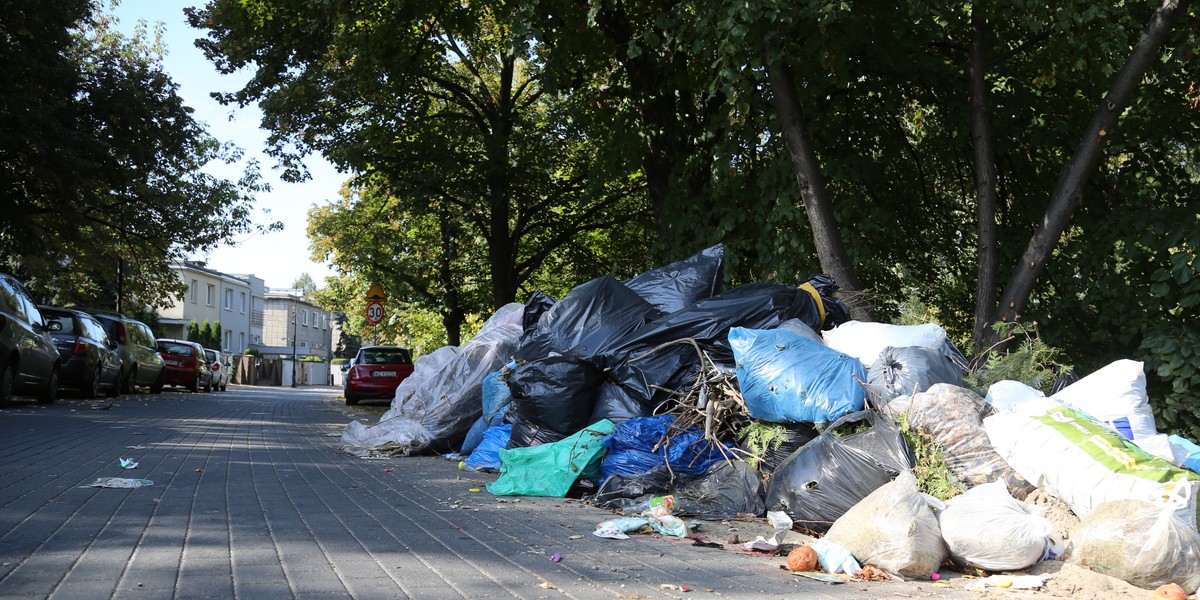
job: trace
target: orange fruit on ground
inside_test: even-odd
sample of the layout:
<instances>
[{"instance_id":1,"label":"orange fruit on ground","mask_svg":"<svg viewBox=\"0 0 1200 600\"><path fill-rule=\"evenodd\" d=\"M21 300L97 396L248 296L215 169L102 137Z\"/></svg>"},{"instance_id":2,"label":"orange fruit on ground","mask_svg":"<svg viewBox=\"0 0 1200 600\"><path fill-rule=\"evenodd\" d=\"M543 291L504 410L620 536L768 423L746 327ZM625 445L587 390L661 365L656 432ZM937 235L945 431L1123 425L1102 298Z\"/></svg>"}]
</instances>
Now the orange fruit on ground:
<instances>
[{"instance_id":1,"label":"orange fruit on ground","mask_svg":"<svg viewBox=\"0 0 1200 600\"><path fill-rule=\"evenodd\" d=\"M786 560L788 568L792 571L803 572L817 570L819 563L817 554L814 549L808 546L798 546L789 553Z\"/></svg>"}]
</instances>

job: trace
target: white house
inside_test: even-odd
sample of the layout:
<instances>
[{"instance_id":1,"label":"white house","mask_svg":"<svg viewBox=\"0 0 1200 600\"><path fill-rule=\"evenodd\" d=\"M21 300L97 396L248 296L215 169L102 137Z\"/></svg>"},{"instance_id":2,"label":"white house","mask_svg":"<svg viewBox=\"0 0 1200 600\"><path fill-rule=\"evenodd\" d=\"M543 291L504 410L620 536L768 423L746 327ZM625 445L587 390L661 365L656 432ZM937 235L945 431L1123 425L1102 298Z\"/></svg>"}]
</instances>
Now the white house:
<instances>
[{"instance_id":1,"label":"white house","mask_svg":"<svg viewBox=\"0 0 1200 600\"><path fill-rule=\"evenodd\" d=\"M172 265L173 269L188 289L182 301L173 298L173 304L159 311L161 330L165 337L186 339L188 325L191 321L214 324L219 321L222 329L220 337L223 351L240 354L254 343L256 336L262 337L262 315L261 311L264 282L253 275L233 275L210 269L197 262L186 261ZM256 298L260 311L257 315L259 323L255 324L255 315Z\"/></svg>"}]
</instances>

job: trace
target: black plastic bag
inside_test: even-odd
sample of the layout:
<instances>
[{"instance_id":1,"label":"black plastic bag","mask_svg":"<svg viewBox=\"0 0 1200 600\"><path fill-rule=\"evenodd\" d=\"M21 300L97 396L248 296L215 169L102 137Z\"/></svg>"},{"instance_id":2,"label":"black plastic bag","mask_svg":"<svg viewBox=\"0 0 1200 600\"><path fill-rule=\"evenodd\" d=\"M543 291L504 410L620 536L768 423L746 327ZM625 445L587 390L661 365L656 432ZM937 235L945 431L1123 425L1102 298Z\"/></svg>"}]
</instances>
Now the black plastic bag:
<instances>
[{"instance_id":1,"label":"black plastic bag","mask_svg":"<svg viewBox=\"0 0 1200 600\"><path fill-rule=\"evenodd\" d=\"M598 391L596 401L591 420L593 422L605 419L611 420L618 425L632 418L647 416L651 414L649 409L629 395L618 383L611 381L603 382Z\"/></svg>"},{"instance_id":2,"label":"black plastic bag","mask_svg":"<svg viewBox=\"0 0 1200 600\"><path fill-rule=\"evenodd\" d=\"M641 328L659 314L653 306L614 278L605 276L577 286L544 313L533 330L523 338L516 354L517 361L533 361L555 354L570 356L589 360L607 350L611 344Z\"/></svg>"},{"instance_id":3,"label":"black plastic bag","mask_svg":"<svg viewBox=\"0 0 1200 600\"><path fill-rule=\"evenodd\" d=\"M926 391L935 384L946 383L962 387L962 370L950 360L942 350L913 346L900 348L890 347L884 348L875 362L869 369L867 377L871 390L879 395L885 400L890 400L902 395L910 395Z\"/></svg>"},{"instance_id":4,"label":"black plastic bag","mask_svg":"<svg viewBox=\"0 0 1200 600\"><path fill-rule=\"evenodd\" d=\"M542 315L548 311L555 304L555 300L540 290L536 290L530 297L525 304L523 312L523 330L522 339L530 335L536 327Z\"/></svg>"},{"instance_id":5,"label":"black plastic bag","mask_svg":"<svg viewBox=\"0 0 1200 600\"><path fill-rule=\"evenodd\" d=\"M705 474L698 476L674 475L663 465L644 473L630 476L615 475L607 478L594 495L584 499L600 507L630 513L639 513L648 508L651 497L672 494L676 502L673 514L711 520L733 519L745 515L761 516L765 514L761 479L755 470L740 460L726 461L722 460L714 464Z\"/></svg>"},{"instance_id":6,"label":"black plastic bag","mask_svg":"<svg viewBox=\"0 0 1200 600\"><path fill-rule=\"evenodd\" d=\"M651 408L658 402L669 397L668 393L656 390L655 386L678 389L694 380L698 371L699 357L694 347L685 343L658 348L664 344L691 337L717 363L733 365L733 354L726 337L732 327L771 329L790 319L800 319L811 327L818 328L822 322L822 313L817 301L808 290L779 284L755 283L737 287L656 320L628 336L605 354L605 364L610 367L613 380L620 384L629 396Z\"/></svg>"},{"instance_id":7,"label":"black plastic bag","mask_svg":"<svg viewBox=\"0 0 1200 600\"><path fill-rule=\"evenodd\" d=\"M915 462L912 453L895 423L888 418L871 411L861 411L846 416L832 424L826 431L794 453L775 469L770 480L766 496L766 510L782 510L788 513L796 524L818 532L826 531L839 517L872 492L893 479L903 470L912 468ZM842 437L835 434L842 425L866 419L871 428Z\"/></svg>"},{"instance_id":8,"label":"black plastic bag","mask_svg":"<svg viewBox=\"0 0 1200 600\"><path fill-rule=\"evenodd\" d=\"M699 300L713 296L719 287L722 279L723 253L723 245L719 244L702 251L688 258L641 274L625 282L626 286L655 307L665 315L687 307Z\"/></svg>"},{"instance_id":9,"label":"black plastic bag","mask_svg":"<svg viewBox=\"0 0 1200 600\"><path fill-rule=\"evenodd\" d=\"M594 408L596 394L602 374L588 362L561 356L552 356L540 360L518 365L510 375L507 382L514 399L508 413L516 413L523 420L565 435L571 435L581 430L592 422L590 418Z\"/></svg>"},{"instance_id":10,"label":"black plastic bag","mask_svg":"<svg viewBox=\"0 0 1200 600\"><path fill-rule=\"evenodd\" d=\"M567 434L562 434L541 424L532 421L521 416L510 413L510 418L512 426L510 436L505 448L509 449L523 447L536 446L542 444L556 442L566 438Z\"/></svg>"}]
</instances>

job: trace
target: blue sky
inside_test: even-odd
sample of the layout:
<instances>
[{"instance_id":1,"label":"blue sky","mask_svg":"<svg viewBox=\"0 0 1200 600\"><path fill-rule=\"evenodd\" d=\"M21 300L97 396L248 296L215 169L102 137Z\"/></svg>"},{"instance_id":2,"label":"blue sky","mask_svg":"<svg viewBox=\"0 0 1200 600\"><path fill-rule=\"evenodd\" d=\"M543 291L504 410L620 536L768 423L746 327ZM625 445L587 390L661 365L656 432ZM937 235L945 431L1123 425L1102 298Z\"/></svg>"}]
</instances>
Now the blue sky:
<instances>
[{"instance_id":1,"label":"blue sky","mask_svg":"<svg viewBox=\"0 0 1200 600\"><path fill-rule=\"evenodd\" d=\"M333 274L328 265L315 263L310 258L309 242L306 235L306 213L309 207L335 199L346 176L318 156L305 160L313 179L299 184L281 182L274 168L274 160L264 154L267 133L258 128L261 114L257 107L239 108L222 106L210 97L210 93L234 91L249 77L249 73L230 76L221 76L192 43L203 34L187 25L183 11L185 7L201 4L200 0L123 0L114 13L120 21L119 30L131 34L141 18L152 28L157 21L165 24L164 40L166 47L165 69L180 87L179 93L187 105L194 109L196 118L206 124L209 132L219 140L232 142L244 150L247 158L257 157L264 180L270 184L272 191L258 195L254 220L262 224L277 220L284 224L284 231L270 234L251 234L239 239L237 244L219 247L207 255L193 258L207 261L210 268L230 273L251 273L263 279L268 287L289 287L300 274L307 273L322 287L325 276ZM236 180L243 167L225 170L213 168L212 173Z\"/></svg>"}]
</instances>

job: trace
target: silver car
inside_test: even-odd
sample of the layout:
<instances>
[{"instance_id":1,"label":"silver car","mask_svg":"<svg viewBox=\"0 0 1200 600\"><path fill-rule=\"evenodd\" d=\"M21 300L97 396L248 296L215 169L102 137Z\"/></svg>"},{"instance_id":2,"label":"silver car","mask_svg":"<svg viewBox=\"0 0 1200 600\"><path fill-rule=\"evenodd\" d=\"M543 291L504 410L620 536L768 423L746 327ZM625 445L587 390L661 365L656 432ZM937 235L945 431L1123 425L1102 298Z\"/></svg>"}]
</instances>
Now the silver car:
<instances>
[{"instance_id":1,"label":"silver car","mask_svg":"<svg viewBox=\"0 0 1200 600\"><path fill-rule=\"evenodd\" d=\"M212 390L223 391L226 390L232 376L232 365L228 355L219 351L205 348L204 350L212 376Z\"/></svg>"}]
</instances>

